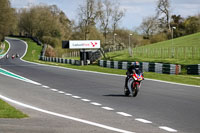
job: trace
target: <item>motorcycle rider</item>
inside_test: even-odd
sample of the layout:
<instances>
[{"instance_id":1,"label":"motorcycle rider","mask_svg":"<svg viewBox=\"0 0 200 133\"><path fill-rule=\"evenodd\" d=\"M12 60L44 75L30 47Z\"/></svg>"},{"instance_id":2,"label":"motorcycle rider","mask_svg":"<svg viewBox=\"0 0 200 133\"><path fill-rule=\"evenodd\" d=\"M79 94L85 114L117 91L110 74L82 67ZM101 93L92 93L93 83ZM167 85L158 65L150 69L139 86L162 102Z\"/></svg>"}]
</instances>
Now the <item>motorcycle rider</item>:
<instances>
[{"instance_id":1,"label":"motorcycle rider","mask_svg":"<svg viewBox=\"0 0 200 133\"><path fill-rule=\"evenodd\" d=\"M13 55L12 53L12 59L16 58L15 57L14 53Z\"/></svg>"},{"instance_id":2,"label":"motorcycle rider","mask_svg":"<svg viewBox=\"0 0 200 133\"><path fill-rule=\"evenodd\" d=\"M20 57L19 56L18 52L17 54L16 52L16 58Z\"/></svg>"},{"instance_id":3,"label":"motorcycle rider","mask_svg":"<svg viewBox=\"0 0 200 133\"><path fill-rule=\"evenodd\" d=\"M8 53L7 55L6 53L6 59L10 58L9 57Z\"/></svg>"},{"instance_id":4,"label":"motorcycle rider","mask_svg":"<svg viewBox=\"0 0 200 133\"><path fill-rule=\"evenodd\" d=\"M128 85L126 84L128 84L128 80L130 77L134 72L138 74L143 72L142 71L141 69L140 71L139 62L133 62L127 70L126 74L127 76L125 80L125 89L128 89ZM143 75L143 74L142 73L142 75ZM144 78L143 79L144 81Z\"/></svg>"}]
</instances>

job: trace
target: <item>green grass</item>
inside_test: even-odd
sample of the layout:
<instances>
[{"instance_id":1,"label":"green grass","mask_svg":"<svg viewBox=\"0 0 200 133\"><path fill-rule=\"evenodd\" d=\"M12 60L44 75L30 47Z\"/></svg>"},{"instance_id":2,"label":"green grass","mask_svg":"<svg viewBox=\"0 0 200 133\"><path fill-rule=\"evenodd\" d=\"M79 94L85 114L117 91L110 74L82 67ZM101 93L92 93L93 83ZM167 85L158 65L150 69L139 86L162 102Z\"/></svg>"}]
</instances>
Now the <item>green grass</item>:
<instances>
[{"instance_id":1,"label":"green grass","mask_svg":"<svg viewBox=\"0 0 200 133\"><path fill-rule=\"evenodd\" d=\"M124 70L108 68L101 67L95 64L93 65L83 66L79 66L67 64L57 63L51 62L47 62L38 60L38 55L39 57L41 48L38 48L41 46L37 46L37 44L32 42L29 40L27 40L29 45L34 45L36 46L29 46L29 48L28 52L34 51L30 48L35 48L37 54L33 56L32 58L30 53L28 53L27 54L24 59L30 61L36 62L38 63L51 65L55 66L59 66L69 68L81 70L85 70L90 71L100 72L114 74L125 75L126 71L127 70ZM200 85L200 76L182 75L174 75L162 74L147 72L144 73L146 79L147 78L148 78L160 80L174 82L187 84L196 85Z\"/></svg>"},{"instance_id":2,"label":"green grass","mask_svg":"<svg viewBox=\"0 0 200 133\"><path fill-rule=\"evenodd\" d=\"M133 51L133 55L134 56L130 57L127 50L117 52L113 52L107 53L107 57L108 56L110 60L123 61L131 61L150 62L159 62L163 63L180 64L184 65L193 64L200 64L200 33L190 35L174 39L173 42L173 48L172 45L172 40L165 41L149 45L134 48ZM172 57L173 54L173 59Z\"/></svg>"},{"instance_id":3,"label":"green grass","mask_svg":"<svg viewBox=\"0 0 200 133\"><path fill-rule=\"evenodd\" d=\"M1 100L0 101L0 118L22 118L29 117L25 114L24 114L20 111L11 106L5 102Z\"/></svg>"},{"instance_id":4,"label":"green grass","mask_svg":"<svg viewBox=\"0 0 200 133\"><path fill-rule=\"evenodd\" d=\"M40 55L40 53L42 49L42 47L37 45L35 42L30 39L26 38L19 38L27 42L28 46L28 48L27 53L23 59L26 60L34 62L38 60Z\"/></svg>"},{"instance_id":5,"label":"green grass","mask_svg":"<svg viewBox=\"0 0 200 133\"><path fill-rule=\"evenodd\" d=\"M2 44L4 43L0 42L0 51L2 51Z\"/></svg>"},{"instance_id":6,"label":"green grass","mask_svg":"<svg viewBox=\"0 0 200 133\"><path fill-rule=\"evenodd\" d=\"M1 54L2 55L6 53L9 48L9 44L5 41L4 40L5 48Z\"/></svg>"},{"instance_id":7,"label":"green grass","mask_svg":"<svg viewBox=\"0 0 200 133\"><path fill-rule=\"evenodd\" d=\"M65 58L63 59L69 59L80 60L80 57L67 57Z\"/></svg>"},{"instance_id":8,"label":"green grass","mask_svg":"<svg viewBox=\"0 0 200 133\"><path fill-rule=\"evenodd\" d=\"M6 53L9 48L9 44L5 41L5 46L4 53L2 54Z\"/></svg>"},{"instance_id":9,"label":"green grass","mask_svg":"<svg viewBox=\"0 0 200 133\"><path fill-rule=\"evenodd\" d=\"M176 37L173 41L173 44L175 46L181 47L179 46L191 46L200 47L200 33L197 33L193 34L177 38ZM159 42L154 44L143 46L149 48L154 48L152 47L157 48L159 47L162 48L160 47L164 48L162 47L166 48L170 46L171 46L171 42L172 42L171 40L166 40L168 41Z\"/></svg>"}]
</instances>

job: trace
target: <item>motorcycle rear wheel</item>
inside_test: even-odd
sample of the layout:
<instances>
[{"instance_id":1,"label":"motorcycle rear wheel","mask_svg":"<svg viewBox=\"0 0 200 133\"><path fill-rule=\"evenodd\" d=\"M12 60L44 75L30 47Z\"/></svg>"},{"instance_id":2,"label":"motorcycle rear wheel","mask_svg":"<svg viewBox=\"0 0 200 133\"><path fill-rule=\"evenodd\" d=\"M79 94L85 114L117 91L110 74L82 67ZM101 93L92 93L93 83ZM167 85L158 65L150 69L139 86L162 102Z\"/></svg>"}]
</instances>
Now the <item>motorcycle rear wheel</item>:
<instances>
[{"instance_id":1,"label":"motorcycle rear wheel","mask_svg":"<svg viewBox=\"0 0 200 133\"><path fill-rule=\"evenodd\" d=\"M130 95L130 91L125 87L124 88L124 92L125 96L129 96Z\"/></svg>"}]
</instances>

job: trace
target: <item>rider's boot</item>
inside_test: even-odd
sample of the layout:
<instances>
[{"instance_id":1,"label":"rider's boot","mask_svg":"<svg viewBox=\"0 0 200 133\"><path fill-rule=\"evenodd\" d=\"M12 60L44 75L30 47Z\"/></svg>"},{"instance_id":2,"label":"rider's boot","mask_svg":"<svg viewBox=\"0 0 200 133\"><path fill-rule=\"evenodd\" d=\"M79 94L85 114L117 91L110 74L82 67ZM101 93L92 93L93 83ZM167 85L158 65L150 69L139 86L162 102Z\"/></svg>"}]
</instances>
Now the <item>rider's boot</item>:
<instances>
[{"instance_id":1,"label":"rider's boot","mask_svg":"<svg viewBox=\"0 0 200 133\"><path fill-rule=\"evenodd\" d=\"M126 77L125 82L125 86L124 84L125 91L128 91L128 84L127 86L128 81L128 77Z\"/></svg>"}]
</instances>

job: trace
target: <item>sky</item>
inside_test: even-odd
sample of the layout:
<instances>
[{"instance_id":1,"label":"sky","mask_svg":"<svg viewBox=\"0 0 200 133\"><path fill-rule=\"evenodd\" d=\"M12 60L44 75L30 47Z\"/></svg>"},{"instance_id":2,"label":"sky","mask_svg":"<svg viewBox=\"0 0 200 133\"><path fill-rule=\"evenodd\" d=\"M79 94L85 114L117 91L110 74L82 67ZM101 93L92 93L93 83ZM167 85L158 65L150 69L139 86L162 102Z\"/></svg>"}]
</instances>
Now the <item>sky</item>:
<instances>
[{"instance_id":1,"label":"sky","mask_svg":"<svg viewBox=\"0 0 200 133\"><path fill-rule=\"evenodd\" d=\"M124 17L119 24L120 28L124 28L132 30L138 27L139 27L142 22L142 20L146 17L155 15L156 4L158 0L117 0L120 4L120 8L125 10L125 15ZM66 15L71 21L72 19L76 21L78 9L79 6L83 4L85 0L10 0L12 7L17 8L26 8L32 5L44 4L49 5L57 5L59 9L60 9L65 12ZM171 14L182 15L180 16L185 17L200 14L200 0L170 0L171 6ZM110 1L116 2L116 0L112 0Z\"/></svg>"}]
</instances>

